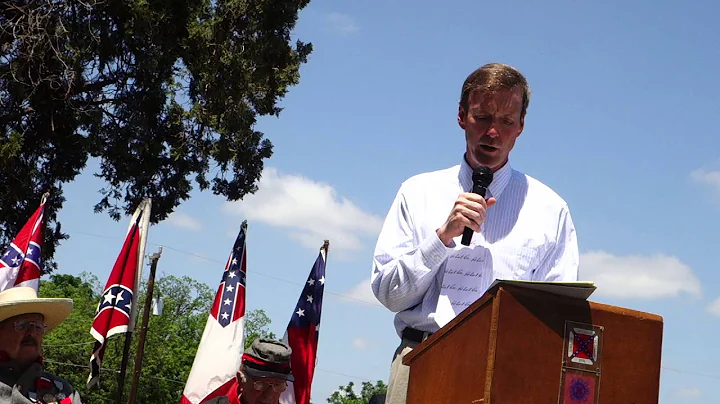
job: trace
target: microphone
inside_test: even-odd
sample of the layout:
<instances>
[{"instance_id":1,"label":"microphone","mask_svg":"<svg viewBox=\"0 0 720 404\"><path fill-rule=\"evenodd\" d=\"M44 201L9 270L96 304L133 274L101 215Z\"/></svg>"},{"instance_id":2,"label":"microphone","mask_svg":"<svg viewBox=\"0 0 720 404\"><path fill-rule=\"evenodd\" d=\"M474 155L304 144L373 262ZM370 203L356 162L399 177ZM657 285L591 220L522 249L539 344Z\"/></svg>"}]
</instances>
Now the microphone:
<instances>
[{"instance_id":1,"label":"microphone","mask_svg":"<svg viewBox=\"0 0 720 404\"><path fill-rule=\"evenodd\" d=\"M472 176L473 187L472 192L478 194L484 198L488 187L492 181L493 177L492 169L486 166L479 166L474 169ZM461 242L465 246L469 245L473 235L473 230L465 226Z\"/></svg>"}]
</instances>

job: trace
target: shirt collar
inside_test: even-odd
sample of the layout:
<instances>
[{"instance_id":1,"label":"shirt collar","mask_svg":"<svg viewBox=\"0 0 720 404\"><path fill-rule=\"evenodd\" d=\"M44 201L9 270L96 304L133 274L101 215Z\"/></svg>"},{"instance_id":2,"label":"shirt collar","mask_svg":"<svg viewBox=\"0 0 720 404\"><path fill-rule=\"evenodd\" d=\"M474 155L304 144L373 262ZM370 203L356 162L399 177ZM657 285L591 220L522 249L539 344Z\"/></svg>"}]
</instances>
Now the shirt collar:
<instances>
[{"instance_id":1,"label":"shirt collar","mask_svg":"<svg viewBox=\"0 0 720 404\"><path fill-rule=\"evenodd\" d=\"M497 171L493 173L493 180L488 188L490 196L497 198L500 196L508 184L512 175L512 168L509 161ZM472 177L473 170L468 163L464 154L460 169L459 178L462 188L469 193L473 188Z\"/></svg>"}]
</instances>

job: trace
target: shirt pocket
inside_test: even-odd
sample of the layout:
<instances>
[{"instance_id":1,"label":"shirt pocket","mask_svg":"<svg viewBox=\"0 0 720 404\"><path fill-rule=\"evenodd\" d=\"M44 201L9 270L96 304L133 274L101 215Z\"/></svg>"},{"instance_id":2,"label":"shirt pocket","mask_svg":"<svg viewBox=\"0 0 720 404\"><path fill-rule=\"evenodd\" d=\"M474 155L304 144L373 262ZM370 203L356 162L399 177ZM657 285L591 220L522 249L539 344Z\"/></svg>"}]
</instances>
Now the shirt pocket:
<instances>
[{"instance_id":1,"label":"shirt pocket","mask_svg":"<svg viewBox=\"0 0 720 404\"><path fill-rule=\"evenodd\" d=\"M535 246L527 245L523 246L501 245L491 250L493 262L493 276L497 279L530 280L533 272L541 263L544 256L544 250L543 246Z\"/></svg>"}]
</instances>

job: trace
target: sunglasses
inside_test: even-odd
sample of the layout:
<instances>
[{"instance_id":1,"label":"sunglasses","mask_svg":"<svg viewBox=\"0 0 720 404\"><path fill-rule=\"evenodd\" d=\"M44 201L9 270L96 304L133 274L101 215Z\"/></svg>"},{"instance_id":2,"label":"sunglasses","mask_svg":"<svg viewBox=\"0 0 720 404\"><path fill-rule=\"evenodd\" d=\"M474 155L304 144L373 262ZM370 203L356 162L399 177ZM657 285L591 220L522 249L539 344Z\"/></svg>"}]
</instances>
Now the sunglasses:
<instances>
[{"instance_id":1,"label":"sunglasses","mask_svg":"<svg viewBox=\"0 0 720 404\"><path fill-rule=\"evenodd\" d=\"M253 384L254 389L258 391L265 391L268 387L272 387L273 391L278 393L283 392L287 389L287 383L271 383L263 381L254 381Z\"/></svg>"},{"instance_id":2,"label":"sunglasses","mask_svg":"<svg viewBox=\"0 0 720 404\"><path fill-rule=\"evenodd\" d=\"M30 328L32 326L37 334L44 335L47 329L47 325L42 321L17 320L14 323L14 329L19 332L23 333L27 332Z\"/></svg>"}]
</instances>

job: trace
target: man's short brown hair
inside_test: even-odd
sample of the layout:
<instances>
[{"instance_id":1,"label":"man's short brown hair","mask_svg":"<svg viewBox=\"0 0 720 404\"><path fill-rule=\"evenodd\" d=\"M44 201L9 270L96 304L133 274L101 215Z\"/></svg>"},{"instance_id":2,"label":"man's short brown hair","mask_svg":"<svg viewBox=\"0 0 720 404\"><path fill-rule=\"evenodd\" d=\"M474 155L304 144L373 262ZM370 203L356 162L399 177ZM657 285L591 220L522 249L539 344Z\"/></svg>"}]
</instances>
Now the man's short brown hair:
<instances>
[{"instance_id":1,"label":"man's short brown hair","mask_svg":"<svg viewBox=\"0 0 720 404\"><path fill-rule=\"evenodd\" d=\"M521 113L521 117L524 117L528 107L530 98L530 90L526 78L515 68L506 64L496 63L489 63L475 70L468 76L463 84L460 101L460 105L467 114L469 98L471 93L477 91L484 93L492 93L502 89L511 89L517 87L521 88L523 95L523 100Z\"/></svg>"}]
</instances>

